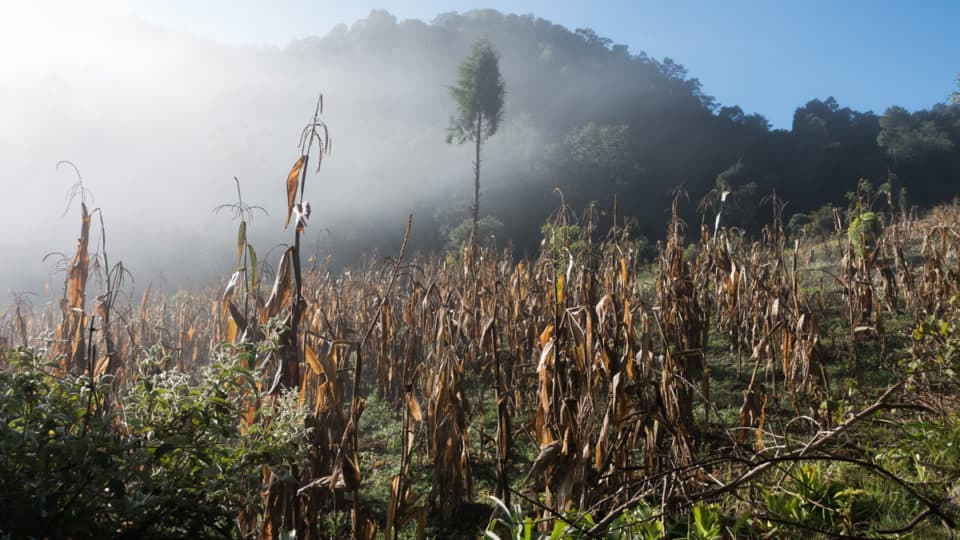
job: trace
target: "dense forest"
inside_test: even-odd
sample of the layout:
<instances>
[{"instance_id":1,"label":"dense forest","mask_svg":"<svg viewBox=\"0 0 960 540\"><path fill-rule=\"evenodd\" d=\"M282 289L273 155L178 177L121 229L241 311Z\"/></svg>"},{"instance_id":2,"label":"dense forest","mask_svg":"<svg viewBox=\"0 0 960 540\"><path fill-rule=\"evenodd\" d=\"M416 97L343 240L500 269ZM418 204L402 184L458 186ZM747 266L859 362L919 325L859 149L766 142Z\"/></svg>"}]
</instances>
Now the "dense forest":
<instances>
[{"instance_id":1,"label":"dense forest","mask_svg":"<svg viewBox=\"0 0 960 540\"><path fill-rule=\"evenodd\" d=\"M502 235L529 253L539 242L538 229L560 202L553 189L559 186L568 205L582 211L594 202L612 216L615 197L620 218L633 219L640 234L656 236L667 218L664 212L676 187L686 189L692 210L711 190L730 191L730 223L755 232L769 217L759 203L772 194L788 202L787 214L811 214L825 205L845 206L861 178L889 185L898 210L907 211L955 196L960 165L960 106L941 103L912 113L894 105L882 112L852 110L826 95L797 106L790 130L773 130L761 113L748 113L735 104L719 104L694 75L669 58L658 60L608 40L589 29L571 30L532 16L505 15L491 10L443 14L429 24L413 20L399 22L386 12L376 12L349 28L342 26L325 37L293 43L288 53L298 56L297 70L318 61L362 65L368 56L388 58L393 71L368 75L392 82L397 73L417 73L419 66L444 64L445 51L466 51L472 40L487 37L500 53L502 74L507 86L504 144L497 147L495 137L483 158L493 175L483 188L483 211L502 222ZM420 220L433 218L435 237L420 238L428 247L437 247L466 214L469 163L463 163L463 194L454 190L421 203ZM399 91L418 92L415 82ZM453 83L454 68L450 66L447 84ZM402 101L416 98L410 94L398 96ZM807 223L802 215L793 224ZM424 96L434 100L435 89Z\"/></svg>"}]
</instances>

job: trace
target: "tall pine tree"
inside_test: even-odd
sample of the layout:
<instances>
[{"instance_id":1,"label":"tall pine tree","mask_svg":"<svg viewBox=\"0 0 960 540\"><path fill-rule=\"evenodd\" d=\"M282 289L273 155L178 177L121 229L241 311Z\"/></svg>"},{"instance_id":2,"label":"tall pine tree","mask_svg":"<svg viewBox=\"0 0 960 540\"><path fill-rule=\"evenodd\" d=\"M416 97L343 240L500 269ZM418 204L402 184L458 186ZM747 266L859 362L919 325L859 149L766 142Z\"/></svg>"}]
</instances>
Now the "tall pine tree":
<instances>
[{"instance_id":1,"label":"tall pine tree","mask_svg":"<svg viewBox=\"0 0 960 540\"><path fill-rule=\"evenodd\" d=\"M474 142L476 151L474 165L475 172L470 241L471 247L475 249L479 217L480 161L481 142L496 133L502 118L505 91L504 82L500 74L498 54L487 39L474 42L471 53L459 66L459 76L457 85L449 89L458 111L452 117L447 139L448 143L462 144L468 141Z\"/></svg>"}]
</instances>

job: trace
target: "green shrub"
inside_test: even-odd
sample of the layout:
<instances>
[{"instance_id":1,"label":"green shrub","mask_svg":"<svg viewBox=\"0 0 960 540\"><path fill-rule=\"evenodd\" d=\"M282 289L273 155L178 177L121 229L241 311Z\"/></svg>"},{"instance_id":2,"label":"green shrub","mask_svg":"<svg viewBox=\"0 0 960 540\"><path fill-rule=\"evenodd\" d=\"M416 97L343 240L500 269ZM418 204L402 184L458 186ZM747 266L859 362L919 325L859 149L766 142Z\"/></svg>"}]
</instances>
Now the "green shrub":
<instances>
[{"instance_id":1,"label":"green shrub","mask_svg":"<svg viewBox=\"0 0 960 540\"><path fill-rule=\"evenodd\" d=\"M835 231L835 213L836 207L829 204L825 204L813 212L809 213L797 213L792 215L787 224L787 228L790 233L796 235L802 234L815 237L825 236L831 234Z\"/></svg>"},{"instance_id":2,"label":"green shrub","mask_svg":"<svg viewBox=\"0 0 960 540\"><path fill-rule=\"evenodd\" d=\"M915 384L931 385L943 391L951 391L960 385L960 329L960 293L950 298L943 313L939 315L930 315L916 324L913 331L913 342L911 348L911 358L906 364L907 373Z\"/></svg>"},{"instance_id":3,"label":"green shrub","mask_svg":"<svg viewBox=\"0 0 960 540\"><path fill-rule=\"evenodd\" d=\"M862 257L866 254L873 252L877 247L883 232L883 227L880 219L874 212L863 212L853 219L848 229L848 235L851 243L858 256Z\"/></svg>"},{"instance_id":4,"label":"green shrub","mask_svg":"<svg viewBox=\"0 0 960 540\"><path fill-rule=\"evenodd\" d=\"M293 396L279 399L276 408L260 408L257 414L270 419L244 431L242 415L257 400L253 374L228 356L216 361L195 378L176 372L156 372L156 363L146 362L135 386L117 402L113 398L112 377L105 374L92 382L88 377L54 376L35 354L25 351L7 352L6 368L0 371L0 509L0 534L15 537L179 537L216 538L235 537L235 521L241 511L257 512L263 466L282 471L305 457L306 428Z\"/></svg>"},{"instance_id":5,"label":"green shrub","mask_svg":"<svg viewBox=\"0 0 960 540\"><path fill-rule=\"evenodd\" d=\"M448 233L447 249L458 249L469 243L472 227L472 219L466 219ZM501 221L492 216L485 216L478 220L477 240L478 245L485 245L485 239L502 233L504 225Z\"/></svg>"},{"instance_id":6,"label":"green shrub","mask_svg":"<svg viewBox=\"0 0 960 540\"><path fill-rule=\"evenodd\" d=\"M563 260L567 259L567 251L576 258L588 247L588 244L581 239L581 227L577 225L563 225L548 223L542 226L540 231L541 235L543 248L550 254L552 258Z\"/></svg>"}]
</instances>

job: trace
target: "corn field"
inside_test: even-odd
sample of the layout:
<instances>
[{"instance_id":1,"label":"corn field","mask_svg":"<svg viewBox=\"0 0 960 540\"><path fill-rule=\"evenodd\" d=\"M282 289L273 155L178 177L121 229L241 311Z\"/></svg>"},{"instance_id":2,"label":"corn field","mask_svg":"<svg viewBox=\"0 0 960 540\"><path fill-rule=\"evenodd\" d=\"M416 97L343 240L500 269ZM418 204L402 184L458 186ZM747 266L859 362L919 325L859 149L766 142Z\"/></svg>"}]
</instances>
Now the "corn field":
<instances>
[{"instance_id":1,"label":"corn field","mask_svg":"<svg viewBox=\"0 0 960 540\"><path fill-rule=\"evenodd\" d=\"M412 259L405 248L417 219L412 215L396 255L336 274L301 249L301 237L310 234L308 192L321 193L325 177L310 178L309 171L329 153L329 136L319 108L301 137L301 152L286 179L291 243L277 261L261 261L247 239L252 207L238 201L235 268L226 265L224 285L169 297L148 288L136 299L122 296L129 288L122 265L109 266L104 247L91 253L91 224L100 211L80 206L80 232L74 256L64 261L65 281L58 305L19 300L0 316L1 348L39 347L60 373L114 376L116 393L135 384L144 350L162 359L162 369L196 373L219 351L235 355L262 376L246 424L261 422L254 408L294 391L308 430L308 463L283 476L264 468L259 509L237 516L238 534L245 538L282 538L292 530L301 538L385 538L443 536L478 507L487 509L475 538L491 518L500 517L490 532L501 531L506 518L489 503L493 495L507 508L519 505L540 534L561 525L570 537L599 537L624 531L625 516L660 526L660 535L694 508L719 504L725 517L719 536L777 537L784 520L771 512L769 498L789 492L787 478L805 463L849 463L871 472L884 466L855 443L880 415L894 423L905 417L943 418L956 412L956 385L944 362L929 362L941 349L908 333L953 312L960 289L960 207L944 206L917 220L888 213L882 231L855 231L840 214L835 237L793 239L782 226L783 202L770 198L771 222L757 237L724 226L722 195L705 202L700 223L684 223L680 217L686 198L678 192L655 261L646 260L630 229L616 225L605 231L563 206L551 224L559 231L578 224L578 237L545 243L537 259L522 260L490 243L442 257ZM386 507L374 508L365 492L372 490L365 411L373 399L392 410L394 473L388 477ZM953 529L954 517L937 495L897 475L880 473L889 485L906 491L917 512L884 527L854 522L845 534L895 535L926 523ZM844 385L877 371L888 373L884 387L865 384L855 399ZM754 515L747 525L734 523L737 515Z\"/></svg>"}]
</instances>

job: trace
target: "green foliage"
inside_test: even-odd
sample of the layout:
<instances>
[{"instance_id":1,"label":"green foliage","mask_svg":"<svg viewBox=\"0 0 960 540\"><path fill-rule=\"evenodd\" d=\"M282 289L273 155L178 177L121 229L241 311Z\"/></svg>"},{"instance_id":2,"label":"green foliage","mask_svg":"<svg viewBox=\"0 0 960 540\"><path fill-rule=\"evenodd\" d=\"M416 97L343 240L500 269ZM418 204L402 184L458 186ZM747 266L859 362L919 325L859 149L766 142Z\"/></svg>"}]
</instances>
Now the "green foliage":
<instances>
[{"instance_id":1,"label":"green foliage","mask_svg":"<svg viewBox=\"0 0 960 540\"><path fill-rule=\"evenodd\" d=\"M490 496L497 506L500 516L493 519L488 529L484 531L484 537L493 540L504 540L505 538L519 540L529 540L550 538L539 534L534 538L536 524L533 519L524 515L522 508L518 503L508 508L504 501L496 497ZM507 531L507 537L502 537L494 531L498 528Z\"/></svg>"},{"instance_id":2,"label":"green foliage","mask_svg":"<svg viewBox=\"0 0 960 540\"><path fill-rule=\"evenodd\" d=\"M661 520L656 518L656 512L644 502L639 502L635 508L624 511L607 528L603 538L630 540L659 540L666 537L691 540L717 540L723 537L723 517L720 504L695 503L684 520L675 523L671 531L665 531ZM568 512L560 519L556 519L549 533L537 532L537 522L525 514L520 504L514 504L510 509L499 498L491 497L498 509L498 517L494 518L484 533L484 537L490 540L575 540L593 537L586 531L595 525L593 518L587 513Z\"/></svg>"},{"instance_id":3,"label":"green foliage","mask_svg":"<svg viewBox=\"0 0 960 540\"><path fill-rule=\"evenodd\" d=\"M848 228L848 237L858 256L862 257L876 249L883 232L883 225L878 216L872 212L864 212L855 217Z\"/></svg>"},{"instance_id":4,"label":"green foliage","mask_svg":"<svg viewBox=\"0 0 960 540\"><path fill-rule=\"evenodd\" d=\"M718 189L728 191L732 190L735 185L746 182L748 173L747 169L742 159L738 159L738 161L722 172L717 176L716 183Z\"/></svg>"},{"instance_id":5,"label":"green foliage","mask_svg":"<svg viewBox=\"0 0 960 540\"><path fill-rule=\"evenodd\" d=\"M273 407L260 408L258 414L270 419L244 431L242 415L258 400L254 374L226 355L193 377L177 372L159 372L159 359L144 361L137 384L119 400L123 407L113 405L112 377L105 375L93 381L86 377L53 376L31 352L15 351L8 353L7 368L0 372L0 508L0 533L21 537L97 537L116 536L221 538L234 536L235 520L240 511L257 512L263 466L282 472L305 458L306 427L293 395L280 398Z\"/></svg>"},{"instance_id":6,"label":"green foliage","mask_svg":"<svg viewBox=\"0 0 960 540\"><path fill-rule=\"evenodd\" d=\"M690 524L688 531L687 538L693 540L716 540L721 538L722 526L722 516L719 505L711 504L707 504L700 502L692 507L690 519Z\"/></svg>"},{"instance_id":7,"label":"green foliage","mask_svg":"<svg viewBox=\"0 0 960 540\"><path fill-rule=\"evenodd\" d=\"M916 325L913 331L912 359L905 365L909 374L916 377L922 377L929 373L936 373L935 379L939 385L960 383L960 313L960 293L949 298L945 312L940 315L930 315Z\"/></svg>"},{"instance_id":8,"label":"green foliage","mask_svg":"<svg viewBox=\"0 0 960 540\"><path fill-rule=\"evenodd\" d=\"M816 530L850 535L859 519L858 513L863 509L862 500L865 495L863 490L850 487L835 476L827 475L819 464L811 464L797 467L791 470L784 489L778 490L769 489L764 496L766 511L772 520L766 525L771 528L778 527L786 531L793 530L798 533L803 531Z\"/></svg>"},{"instance_id":9,"label":"green foliage","mask_svg":"<svg viewBox=\"0 0 960 540\"><path fill-rule=\"evenodd\" d=\"M886 448L877 455L878 459L888 463L906 478L914 478L919 482L927 483L934 480L951 482L956 480L960 464L960 418L955 412L940 419L929 421L913 421L905 423L903 427L903 438L890 448ZM930 475L929 471L940 471L939 475ZM899 462L899 468L894 462Z\"/></svg>"},{"instance_id":10,"label":"green foliage","mask_svg":"<svg viewBox=\"0 0 960 540\"><path fill-rule=\"evenodd\" d=\"M582 231L580 225L564 225L549 223L542 225L540 231L542 240L541 244L554 260L564 260L568 258L568 252L575 258L579 257L580 255L588 246L581 236Z\"/></svg>"},{"instance_id":11,"label":"green foliage","mask_svg":"<svg viewBox=\"0 0 960 540\"><path fill-rule=\"evenodd\" d=\"M444 205L438 206L433 209L433 219L437 225L438 231L445 243L450 237L450 233L463 222L465 216L469 216L470 209L468 203L464 201L456 201Z\"/></svg>"},{"instance_id":12,"label":"green foliage","mask_svg":"<svg viewBox=\"0 0 960 540\"><path fill-rule=\"evenodd\" d=\"M456 86L450 88L450 94L457 105L457 114L452 117L447 139L447 143L483 140L495 134L502 118L504 95L504 82L500 74L498 55L488 40L482 39L474 43L470 54L459 66L459 78ZM478 117L482 119L481 131L477 132Z\"/></svg>"},{"instance_id":13,"label":"green foliage","mask_svg":"<svg viewBox=\"0 0 960 540\"><path fill-rule=\"evenodd\" d=\"M446 247L448 249L458 249L467 244L470 239L472 220L468 219L463 221L449 232ZM486 216L478 220L478 236L477 241L482 244L484 240L492 236L498 236L503 232L504 225L501 221L492 216Z\"/></svg>"},{"instance_id":14,"label":"green foliage","mask_svg":"<svg viewBox=\"0 0 960 540\"><path fill-rule=\"evenodd\" d=\"M565 138L565 144L571 160L585 171L589 171L595 177L615 186L623 186L630 177L637 174L638 168L634 155L633 145L629 126L622 124L601 126L591 122L572 130Z\"/></svg>"},{"instance_id":15,"label":"green foliage","mask_svg":"<svg viewBox=\"0 0 960 540\"><path fill-rule=\"evenodd\" d=\"M556 519L550 533L541 533L537 531L537 522L525 514L520 504L515 504L509 509L500 498L491 497L497 507L499 515L492 520L483 536L490 540L576 540L594 537L586 532L596 524L590 514L571 511L566 513L562 519ZM665 537L661 520L655 519L655 511L650 507L641 501L635 508L626 510L609 525L603 537L615 540L660 540ZM712 539L720 538L719 511L715 505L705 505L699 504L694 507L692 534L687 538L698 539Z\"/></svg>"},{"instance_id":16,"label":"green foliage","mask_svg":"<svg viewBox=\"0 0 960 540\"><path fill-rule=\"evenodd\" d=\"M114 477L113 470L126 467L127 454L134 450L123 441L110 435L110 425L92 408L110 389L111 379L106 377L93 381L83 377L54 378L45 371L52 368L41 364L39 358L27 351L6 352L8 368L0 372L0 508L0 533L16 537L80 537L109 535L127 514L126 483ZM115 508L111 514L100 512L111 507Z\"/></svg>"},{"instance_id":17,"label":"green foliage","mask_svg":"<svg viewBox=\"0 0 960 540\"><path fill-rule=\"evenodd\" d=\"M912 114L901 107L890 107L880 119L881 130L877 138L877 144L890 155L899 159L915 160L925 156L948 152L953 149L954 145L945 130L932 119L925 119L922 115Z\"/></svg>"},{"instance_id":18,"label":"green foliage","mask_svg":"<svg viewBox=\"0 0 960 540\"><path fill-rule=\"evenodd\" d=\"M787 231L795 235L805 234L811 227L812 219L810 214L804 213L794 213L787 222Z\"/></svg>"},{"instance_id":19,"label":"green foliage","mask_svg":"<svg viewBox=\"0 0 960 540\"><path fill-rule=\"evenodd\" d=\"M880 239L883 233L883 224L880 216L869 210L876 204L876 202L889 193L891 187L889 183L883 184L876 190L870 180L861 178L858 182L856 191L847 193L847 197L850 201L850 205L847 211L848 229L848 238L858 257L864 257L870 255L878 248Z\"/></svg>"},{"instance_id":20,"label":"green foliage","mask_svg":"<svg viewBox=\"0 0 960 540\"><path fill-rule=\"evenodd\" d=\"M760 203L761 196L759 184L752 180L752 173L742 160L738 161L719 174L716 179L716 189L714 193L720 194L722 201L723 225L748 229L756 227L758 210Z\"/></svg>"},{"instance_id":21,"label":"green foliage","mask_svg":"<svg viewBox=\"0 0 960 540\"><path fill-rule=\"evenodd\" d=\"M612 531L611 538L635 540L658 540L664 538L665 533L662 520L657 519L657 512L650 506L645 503L640 503L635 507L624 512L611 524L610 531Z\"/></svg>"},{"instance_id":22,"label":"green foliage","mask_svg":"<svg viewBox=\"0 0 960 540\"><path fill-rule=\"evenodd\" d=\"M816 237L829 235L835 233L835 215L836 207L828 203L822 206L809 214L805 214L799 213L792 216L788 223L788 229L794 234L800 233Z\"/></svg>"}]
</instances>

